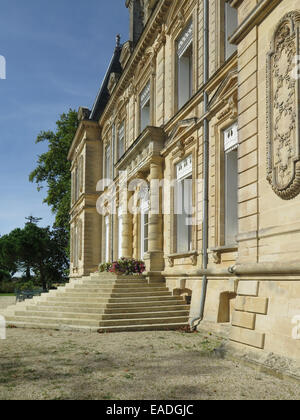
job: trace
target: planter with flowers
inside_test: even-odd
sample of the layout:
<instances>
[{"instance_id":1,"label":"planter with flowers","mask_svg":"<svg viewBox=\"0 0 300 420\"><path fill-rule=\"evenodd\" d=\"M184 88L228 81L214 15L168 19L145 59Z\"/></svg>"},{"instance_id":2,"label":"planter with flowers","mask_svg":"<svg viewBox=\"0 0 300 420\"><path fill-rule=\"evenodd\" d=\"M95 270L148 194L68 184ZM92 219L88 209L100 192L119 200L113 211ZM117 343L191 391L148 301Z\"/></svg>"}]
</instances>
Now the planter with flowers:
<instances>
[{"instance_id":1,"label":"planter with flowers","mask_svg":"<svg viewBox=\"0 0 300 420\"><path fill-rule=\"evenodd\" d=\"M99 273L110 273L119 276L141 276L146 268L144 262L140 260L130 259L122 257L122 258L113 262L99 264Z\"/></svg>"}]
</instances>

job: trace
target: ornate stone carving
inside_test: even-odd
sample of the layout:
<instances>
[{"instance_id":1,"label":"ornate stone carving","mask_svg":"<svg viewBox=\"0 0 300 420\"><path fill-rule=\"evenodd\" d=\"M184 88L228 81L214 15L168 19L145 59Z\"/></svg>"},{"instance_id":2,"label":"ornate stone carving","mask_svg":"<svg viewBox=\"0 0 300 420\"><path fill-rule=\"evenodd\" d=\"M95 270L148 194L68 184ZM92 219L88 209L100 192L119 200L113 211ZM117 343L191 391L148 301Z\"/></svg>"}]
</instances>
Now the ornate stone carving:
<instances>
[{"instance_id":1,"label":"ornate stone carving","mask_svg":"<svg viewBox=\"0 0 300 420\"><path fill-rule=\"evenodd\" d=\"M80 121L89 119L91 112L88 108L83 107L79 107L78 114L78 120Z\"/></svg>"},{"instance_id":2,"label":"ornate stone carving","mask_svg":"<svg viewBox=\"0 0 300 420\"><path fill-rule=\"evenodd\" d=\"M220 264L221 262L221 253L217 251L214 251L212 254L212 259L215 264Z\"/></svg>"},{"instance_id":3,"label":"ornate stone carving","mask_svg":"<svg viewBox=\"0 0 300 420\"><path fill-rule=\"evenodd\" d=\"M223 108L222 109L217 115L218 120L220 120L226 117L228 117L232 120L233 120L237 119L238 115L237 95L237 92L233 92L235 93L232 95L227 99L222 101Z\"/></svg>"},{"instance_id":4,"label":"ornate stone carving","mask_svg":"<svg viewBox=\"0 0 300 420\"><path fill-rule=\"evenodd\" d=\"M110 94L112 94L113 91L120 77L120 74L118 73L111 73L108 84L108 89Z\"/></svg>"},{"instance_id":5,"label":"ornate stone carving","mask_svg":"<svg viewBox=\"0 0 300 420\"><path fill-rule=\"evenodd\" d=\"M174 267L174 258L170 257L168 257L168 261L169 267Z\"/></svg>"},{"instance_id":6,"label":"ornate stone carving","mask_svg":"<svg viewBox=\"0 0 300 420\"><path fill-rule=\"evenodd\" d=\"M288 200L295 198L300 192L300 161L299 104L300 84L298 79L294 76L295 66L295 56L300 55L299 45L300 41L300 11L293 11L285 16L279 23L274 34L271 44L271 50L268 55L267 66L267 178L276 194L283 199Z\"/></svg>"}]
</instances>

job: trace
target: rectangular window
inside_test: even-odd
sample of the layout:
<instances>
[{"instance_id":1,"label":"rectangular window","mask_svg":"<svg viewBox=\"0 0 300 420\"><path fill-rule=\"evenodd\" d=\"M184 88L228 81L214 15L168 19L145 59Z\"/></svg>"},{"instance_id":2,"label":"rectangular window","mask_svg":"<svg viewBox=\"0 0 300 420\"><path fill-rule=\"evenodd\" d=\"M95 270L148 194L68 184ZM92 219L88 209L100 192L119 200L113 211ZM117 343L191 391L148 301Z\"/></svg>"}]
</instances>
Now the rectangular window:
<instances>
[{"instance_id":1,"label":"rectangular window","mask_svg":"<svg viewBox=\"0 0 300 420\"><path fill-rule=\"evenodd\" d=\"M111 175L111 163L110 165L111 159L111 150L110 145L107 145L106 149L105 150L105 175L106 179L110 179Z\"/></svg>"},{"instance_id":2,"label":"rectangular window","mask_svg":"<svg viewBox=\"0 0 300 420\"><path fill-rule=\"evenodd\" d=\"M176 169L177 175L177 183L174 191L176 222L176 253L184 253L192 250L192 226L191 222L192 212L192 204L193 200L192 195L192 187L193 183L192 178L192 156L189 156L177 165Z\"/></svg>"},{"instance_id":3,"label":"rectangular window","mask_svg":"<svg viewBox=\"0 0 300 420\"><path fill-rule=\"evenodd\" d=\"M105 219L105 262L109 262L109 255L110 257L109 248L109 216L106 216Z\"/></svg>"},{"instance_id":4,"label":"rectangular window","mask_svg":"<svg viewBox=\"0 0 300 420\"><path fill-rule=\"evenodd\" d=\"M177 42L177 67L178 101L178 110L190 99L192 95L193 85L193 23L191 22L181 35Z\"/></svg>"},{"instance_id":5,"label":"rectangular window","mask_svg":"<svg viewBox=\"0 0 300 420\"><path fill-rule=\"evenodd\" d=\"M224 164L225 172L224 176L225 186L225 203L224 226L225 245L231 245L236 243L236 236L238 232L238 125L236 123L224 131Z\"/></svg>"},{"instance_id":6,"label":"rectangular window","mask_svg":"<svg viewBox=\"0 0 300 420\"><path fill-rule=\"evenodd\" d=\"M238 46L230 44L228 39L229 39L236 29L238 25L238 14L236 9L232 7L226 2L225 5L225 60L229 59L236 51Z\"/></svg>"},{"instance_id":7,"label":"rectangular window","mask_svg":"<svg viewBox=\"0 0 300 420\"><path fill-rule=\"evenodd\" d=\"M141 259L143 259L146 252L148 252L148 243L149 223L149 202L150 201L146 200L141 204L141 227L140 225L141 231L141 236L140 234L141 240L141 254L140 252Z\"/></svg>"},{"instance_id":8,"label":"rectangular window","mask_svg":"<svg viewBox=\"0 0 300 420\"><path fill-rule=\"evenodd\" d=\"M143 90L140 96L140 132L142 132L146 127L150 125L150 81Z\"/></svg>"},{"instance_id":9,"label":"rectangular window","mask_svg":"<svg viewBox=\"0 0 300 420\"><path fill-rule=\"evenodd\" d=\"M122 157L125 151L125 127L124 122L119 126L118 135L118 160Z\"/></svg>"},{"instance_id":10,"label":"rectangular window","mask_svg":"<svg viewBox=\"0 0 300 420\"><path fill-rule=\"evenodd\" d=\"M80 189L79 182L79 171L77 167L75 170L75 203L78 200L79 196L79 187Z\"/></svg>"},{"instance_id":11,"label":"rectangular window","mask_svg":"<svg viewBox=\"0 0 300 420\"><path fill-rule=\"evenodd\" d=\"M75 226L74 231L73 244L74 248L73 255L74 261L74 265L73 263L74 268L78 268L78 228L79 227Z\"/></svg>"}]
</instances>

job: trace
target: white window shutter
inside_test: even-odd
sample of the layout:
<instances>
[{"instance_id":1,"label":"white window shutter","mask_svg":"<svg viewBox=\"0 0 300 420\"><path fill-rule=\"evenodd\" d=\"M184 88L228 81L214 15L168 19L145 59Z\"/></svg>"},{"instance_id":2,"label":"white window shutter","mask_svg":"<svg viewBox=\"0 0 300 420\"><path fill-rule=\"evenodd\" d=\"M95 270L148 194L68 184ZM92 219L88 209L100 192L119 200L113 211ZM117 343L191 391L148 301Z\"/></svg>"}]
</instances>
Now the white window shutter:
<instances>
[{"instance_id":1,"label":"white window shutter","mask_svg":"<svg viewBox=\"0 0 300 420\"><path fill-rule=\"evenodd\" d=\"M234 149L238 146L238 123L236 123L234 124L224 131L224 151L227 152L228 152Z\"/></svg>"},{"instance_id":2,"label":"white window shutter","mask_svg":"<svg viewBox=\"0 0 300 420\"><path fill-rule=\"evenodd\" d=\"M190 155L176 165L176 172L177 180L180 180L192 175L192 155Z\"/></svg>"}]
</instances>

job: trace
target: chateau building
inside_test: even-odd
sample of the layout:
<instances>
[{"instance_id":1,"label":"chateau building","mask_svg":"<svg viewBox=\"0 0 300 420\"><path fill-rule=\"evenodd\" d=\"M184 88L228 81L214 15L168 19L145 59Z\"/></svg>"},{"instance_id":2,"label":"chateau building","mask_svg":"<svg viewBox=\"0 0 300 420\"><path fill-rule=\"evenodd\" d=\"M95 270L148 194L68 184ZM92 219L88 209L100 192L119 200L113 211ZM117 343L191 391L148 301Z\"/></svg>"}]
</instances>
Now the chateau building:
<instances>
[{"instance_id":1,"label":"chateau building","mask_svg":"<svg viewBox=\"0 0 300 420\"><path fill-rule=\"evenodd\" d=\"M145 260L145 277L149 283L165 282L174 295L184 295L190 304L190 324L229 337L234 348L251 353L258 359L272 354L300 361L300 211L300 117L299 110L300 84L300 4L298 0L126 0L130 18L130 39L122 45L118 36L112 59L92 109L80 108L78 115L80 123L68 156L72 163L71 244L70 278L77 279L97 271L99 263L125 257Z\"/></svg>"}]
</instances>

